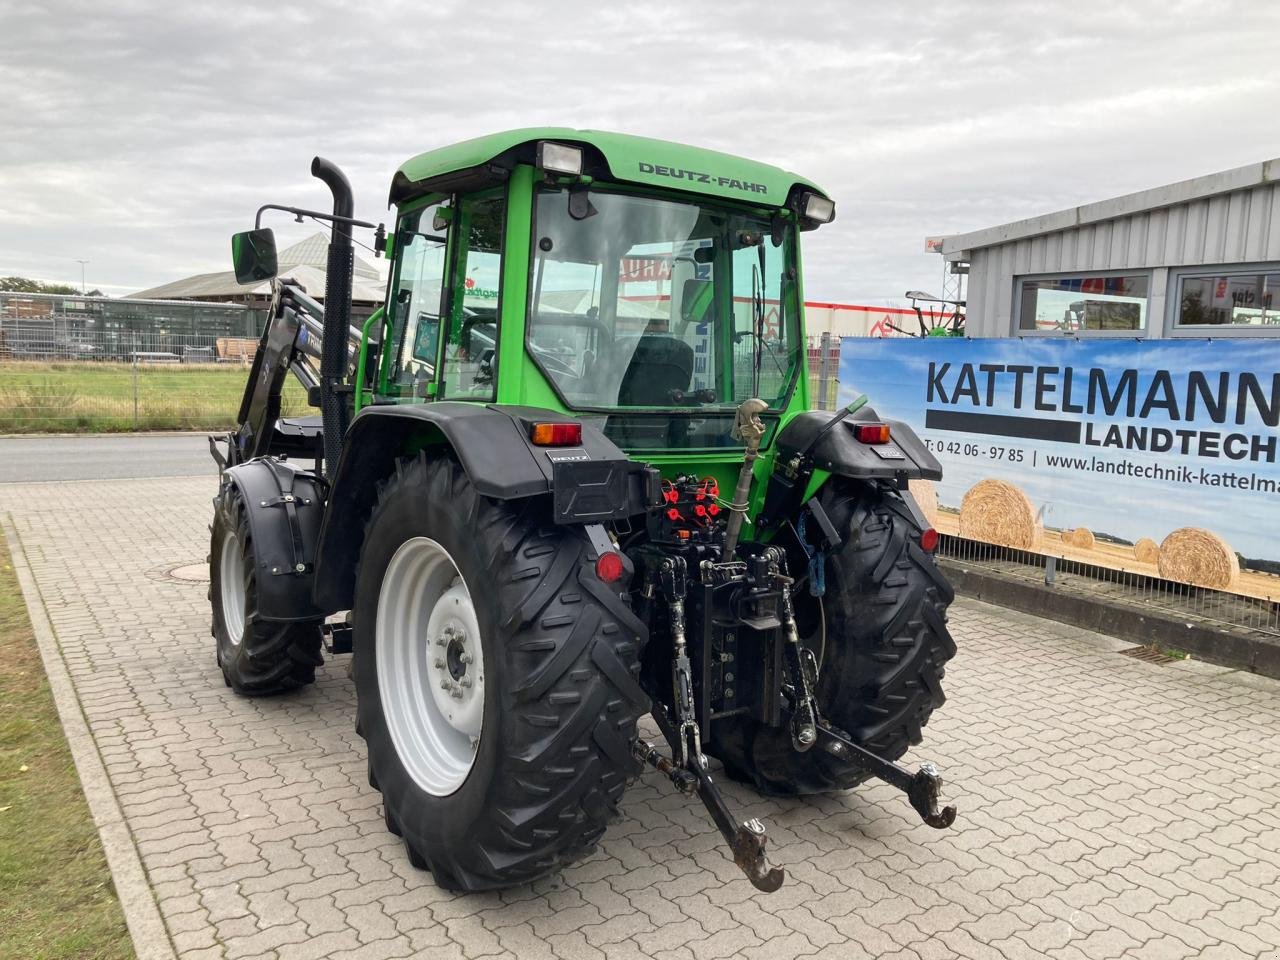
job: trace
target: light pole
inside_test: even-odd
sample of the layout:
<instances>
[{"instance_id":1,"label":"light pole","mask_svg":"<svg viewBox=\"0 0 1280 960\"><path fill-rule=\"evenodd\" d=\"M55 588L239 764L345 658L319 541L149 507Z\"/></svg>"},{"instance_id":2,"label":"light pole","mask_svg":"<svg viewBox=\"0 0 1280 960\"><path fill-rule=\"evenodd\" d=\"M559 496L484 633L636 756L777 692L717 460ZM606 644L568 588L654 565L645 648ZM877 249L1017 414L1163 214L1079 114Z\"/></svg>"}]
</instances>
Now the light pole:
<instances>
[{"instance_id":1,"label":"light pole","mask_svg":"<svg viewBox=\"0 0 1280 960\"><path fill-rule=\"evenodd\" d=\"M87 295L86 290L87 290L85 282L85 265L91 261L84 259L77 259L76 261L81 265L82 279L82 295Z\"/></svg>"}]
</instances>

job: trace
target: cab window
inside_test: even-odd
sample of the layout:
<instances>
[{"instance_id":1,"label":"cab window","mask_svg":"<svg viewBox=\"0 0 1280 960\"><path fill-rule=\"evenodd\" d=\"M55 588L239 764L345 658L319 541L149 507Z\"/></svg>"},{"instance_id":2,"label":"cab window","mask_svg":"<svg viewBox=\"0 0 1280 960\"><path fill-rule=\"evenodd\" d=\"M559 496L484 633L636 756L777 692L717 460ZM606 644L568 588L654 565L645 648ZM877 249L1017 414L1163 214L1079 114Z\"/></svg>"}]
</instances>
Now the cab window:
<instances>
[{"instance_id":1,"label":"cab window","mask_svg":"<svg viewBox=\"0 0 1280 960\"><path fill-rule=\"evenodd\" d=\"M447 309L448 320L442 354L442 366L438 397L453 399L493 399L497 375L498 317L505 207L505 197L500 191L461 198L459 205L456 236L460 238Z\"/></svg>"},{"instance_id":2,"label":"cab window","mask_svg":"<svg viewBox=\"0 0 1280 960\"><path fill-rule=\"evenodd\" d=\"M390 305L392 316L391 343L393 348L386 380L390 395L403 398L425 398L428 394L427 385L434 380L438 354L440 323L444 300L447 235L451 210L444 202L431 205L403 216L398 227L396 276Z\"/></svg>"}]
</instances>

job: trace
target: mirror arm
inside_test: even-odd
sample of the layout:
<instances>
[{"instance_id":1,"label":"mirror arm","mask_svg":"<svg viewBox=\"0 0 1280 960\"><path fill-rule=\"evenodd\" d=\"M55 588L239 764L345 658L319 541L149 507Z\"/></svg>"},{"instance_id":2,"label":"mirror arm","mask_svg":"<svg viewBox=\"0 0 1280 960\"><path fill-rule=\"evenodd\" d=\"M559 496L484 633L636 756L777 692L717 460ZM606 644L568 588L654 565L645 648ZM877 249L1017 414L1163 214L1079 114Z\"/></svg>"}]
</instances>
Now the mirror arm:
<instances>
[{"instance_id":1,"label":"mirror arm","mask_svg":"<svg viewBox=\"0 0 1280 960\"><path fill-rule=\"evenodd\" d=\"M255 217L255 229L260 229L262 214L268 210L277 210L293 214L298 222L302 222L302 217L307 216L330 222L336 222L364 228L376 229L382 226L348 217L288 206L273 204L265 204L259 208Z\"/></svg>"}]
</instances>

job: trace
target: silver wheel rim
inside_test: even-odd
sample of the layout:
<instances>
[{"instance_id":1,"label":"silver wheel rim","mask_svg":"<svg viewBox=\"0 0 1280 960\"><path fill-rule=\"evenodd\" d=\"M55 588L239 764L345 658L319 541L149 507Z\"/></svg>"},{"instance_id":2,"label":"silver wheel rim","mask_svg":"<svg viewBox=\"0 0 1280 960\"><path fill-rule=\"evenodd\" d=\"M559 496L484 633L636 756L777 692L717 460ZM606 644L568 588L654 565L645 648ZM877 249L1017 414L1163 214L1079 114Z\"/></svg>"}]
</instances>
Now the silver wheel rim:
<instances>
[{"instance_id":1,"label":"silver wheel rim","mask_svg":"<svg viewBox=\"0 0 1280 960\"><path fill-rule=\"evenodd\" d=\"M219 573L221 602L224 625L230 642L237 647L242 641L245 625L245 591L243 555L238 535L234 531L226 533L221 547Z\"/></svg>"},{"instance_id":2,"label":"silver wheel rim","mask_svg":"<svg viewBox=\"0 0 1280 960\"><path fill-rule=\"evenodd\" d=\"M484 702L484 662L477 616L469 592L450 554L431 538L417 537L405 541L391 558L380 586L375 629L377 676L384 718L400 761L419 787L432 796L448 796L458 789L471 771L481 733Z\"/></svg>"}]
</instances>

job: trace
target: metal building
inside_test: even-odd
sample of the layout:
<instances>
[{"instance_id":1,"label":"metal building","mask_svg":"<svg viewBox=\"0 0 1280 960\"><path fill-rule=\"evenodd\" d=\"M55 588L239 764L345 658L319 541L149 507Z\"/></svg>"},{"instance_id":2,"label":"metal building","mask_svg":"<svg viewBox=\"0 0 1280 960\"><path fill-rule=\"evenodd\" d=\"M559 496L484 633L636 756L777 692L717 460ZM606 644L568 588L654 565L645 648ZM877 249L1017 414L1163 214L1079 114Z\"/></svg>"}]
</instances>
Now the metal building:
<instances>
[{"instance_id":1,"label":"metal building","mask_svg":"<svg viewBox=\"0 0 1280 960\"><path fill-rule=\"evenodd\" d=\"M1077 336L1114 336L1130 338L1280 336L1280 162L1279 158L1067 210L942 239L941 252L949 262L968 265L967 334L972 337Z\"/></svg>"}]
</instances>

